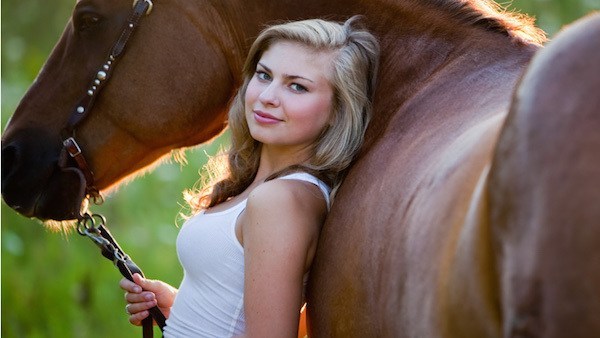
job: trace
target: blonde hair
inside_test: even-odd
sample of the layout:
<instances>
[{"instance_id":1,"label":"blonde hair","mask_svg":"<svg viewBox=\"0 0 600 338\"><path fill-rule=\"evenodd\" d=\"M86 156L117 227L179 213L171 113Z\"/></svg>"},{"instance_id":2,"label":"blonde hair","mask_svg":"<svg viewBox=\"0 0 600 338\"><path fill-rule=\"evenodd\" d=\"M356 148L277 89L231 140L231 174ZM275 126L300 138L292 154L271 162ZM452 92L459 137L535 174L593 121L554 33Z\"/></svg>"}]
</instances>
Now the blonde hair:
<instances>
[{"instance_id":1,"label":"blonde hair","mask_svg":"<svg viewBox=\"0 0 600 338\"><path fill-rule=\"evenodd\" d=\"M358 17L354 16L342 24L318 19L291 22L271 26L262 31L251 47L243 69L243 82L230 108L228 125L231 133L231 147L227 153L225 174L220 177L216 176L217 182L187 201L195 210L212 207L242 193L255 179L259 164L261 144L252 138L245 117L245 105L244 98L248 84L255 73L257 64L265 51L275 43L283 41L298 43L318 52L332 52L332 75L330 79L334 94L332 106L332 120L315 143L313 149L313 153L308 162L291 166L270 176L269 180L293 171L304 171L313 174L334 188L340 184L345 172L357 153L363 141L365 131L371 116L371 107L379 56L379 45L377 39L370 33L357 25ZM222 156L211 159L211 161L224 161ZM213 162L208 166L217 167Z\"/></svg>"}]
</instances>

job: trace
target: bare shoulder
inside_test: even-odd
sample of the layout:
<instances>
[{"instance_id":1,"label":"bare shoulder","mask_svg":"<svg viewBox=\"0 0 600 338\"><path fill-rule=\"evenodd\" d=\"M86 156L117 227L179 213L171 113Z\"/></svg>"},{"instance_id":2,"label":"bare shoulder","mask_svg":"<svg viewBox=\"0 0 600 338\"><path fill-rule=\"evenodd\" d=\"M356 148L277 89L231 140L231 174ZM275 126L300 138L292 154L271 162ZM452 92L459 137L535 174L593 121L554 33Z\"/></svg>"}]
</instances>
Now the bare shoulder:
<instances>
[{"instance_id":1,"label":"bare shoulder","mask_svg":"<svg viewBox=\"0 0 600 338\"><path fill-rule=\"evenodd\" d=\"M327 205L324 197L319 188L312 183L298 180L277 179L263 183L253 190L248 197L244 218L253 229L260 228L279 231L288 231L297 235L301 233L313 233L319 230L327 213Z\"/></svg>"},{"instance_id":2,"label":"bare shoulder","mask_svg":"<svg viewBox=\"0 0 600 338\"><path fill-rule=\"evenodd\" d=\"M299 212L305 214L321 214L327 211L327 203L319 187L312 183L304 181L292 179L274 179L260 185L251 192L248 198L248 208L271 209L276 208L289 213Z\"/></svg>"}]
</instances>

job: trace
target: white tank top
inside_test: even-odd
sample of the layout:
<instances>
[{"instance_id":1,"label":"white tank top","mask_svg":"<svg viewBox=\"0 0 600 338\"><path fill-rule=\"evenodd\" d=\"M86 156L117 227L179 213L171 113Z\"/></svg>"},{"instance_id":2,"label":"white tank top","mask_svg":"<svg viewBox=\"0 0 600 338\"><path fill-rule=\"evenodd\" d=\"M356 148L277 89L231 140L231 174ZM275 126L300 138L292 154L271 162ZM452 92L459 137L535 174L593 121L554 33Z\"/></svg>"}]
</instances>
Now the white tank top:
<instances>
[{"instance_id":1,"label":"white tank top","mask_svg":"<svg viewBox=\"0 0 600 338\"><path fill-rule=\"evenodd\" d=\"M164 337L169 338L202 337L229 337L245 333L245 318L243 304L244 276L244 251L235 234L235 226L237 218L246 207L246 199L234 206L221 212L199 213L185 222L178 235L176 244L178 256L184 271L184 275L164 330ZM321 189L329 209L330 203L329 197L330 187L315 177L306 173L295 173L278 178L280 179L293 179L305 181L315 184Z\"/></svg>"}]
</instances>

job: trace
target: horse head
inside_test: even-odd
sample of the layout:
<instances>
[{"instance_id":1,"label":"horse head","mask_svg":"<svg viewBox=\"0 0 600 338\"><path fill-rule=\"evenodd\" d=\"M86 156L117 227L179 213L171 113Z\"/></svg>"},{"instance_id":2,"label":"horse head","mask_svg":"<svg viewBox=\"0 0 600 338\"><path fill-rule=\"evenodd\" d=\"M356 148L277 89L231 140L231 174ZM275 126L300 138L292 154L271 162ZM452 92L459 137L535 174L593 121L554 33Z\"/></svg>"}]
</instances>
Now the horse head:
<instances>
[{"instance_id":1,"label":"horse head","mask_svg":"<svg viewBox=\"0 0 600 338\"><path fill-rule=\"evenodd\" d=\"M197 16L184 5L162 0L159 8L143 16L122 57L115 65L112 75L88 115L71 133L77 140L94 176L94 185L101 190L105 190L152 163L173 149L194 145L210 139L223 129L226 105L239 78L231 69L240 69L241 57L233 54L237 49L229 39L226 24L215 19L201 26L203 33L198 35L198 18L210 18L211 8L194 7L194 11L204 11L207 15ZM131 2L90 0L78 1L59 41L34 82L18 106L2 137L2 195L6 203L23 215L43 219L63 220L77 218L85 195L86 183L80 170L72 168L61 170L59 165L65 127L79 100L85 96L99 69L106 61L132 10Z\"/></svg>"}]
</instances>

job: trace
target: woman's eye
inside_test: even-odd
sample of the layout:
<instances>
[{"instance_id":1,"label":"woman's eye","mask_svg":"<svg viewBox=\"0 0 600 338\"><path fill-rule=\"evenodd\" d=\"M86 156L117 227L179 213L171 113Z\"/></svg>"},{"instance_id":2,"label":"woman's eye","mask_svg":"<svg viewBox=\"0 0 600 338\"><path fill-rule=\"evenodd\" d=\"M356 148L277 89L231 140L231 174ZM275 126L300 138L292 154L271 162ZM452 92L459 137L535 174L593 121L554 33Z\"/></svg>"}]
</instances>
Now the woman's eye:
<instances>
[{"instance_id":1,"label":"woman's eye","mask_svg":"<svg viewBox=\"0 0 600 338\"><path fill-rule=\"evenodd\" d=\"M291 89L297 92L307 92L308 90L307 88L301 85L296 83L292 83L290 86Z\"/></svg>"},{"instance_id":2,"label":"woman's eye","mask_svg":"<svg viewBox=\"0 0 600 338\"><path fill-rule=\"evenodd\" d=\"M257 78L261 80L267 81L271 80L271 79L270 75L263 71L257 71L256 74Z\"/></svg>"},{"instance_id":3,"label":"woman's eye","mask_svg":"<svg viewBox=\"0 0 600 338\"><path fill-rule=\"evenodd\" d=\"M92 13L85 13L83 14L78 16L76 20L75 21L76 25L76 29L79 31L84 31L89 29L97 25L100 21L100 16L97 15Z\"/></svg>"}]
</instances>

